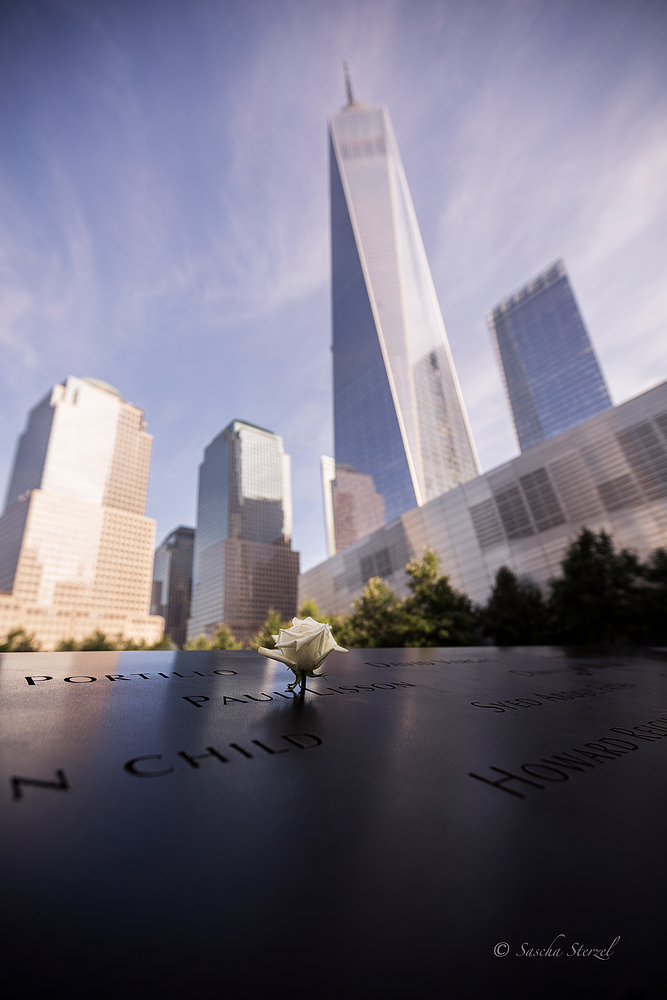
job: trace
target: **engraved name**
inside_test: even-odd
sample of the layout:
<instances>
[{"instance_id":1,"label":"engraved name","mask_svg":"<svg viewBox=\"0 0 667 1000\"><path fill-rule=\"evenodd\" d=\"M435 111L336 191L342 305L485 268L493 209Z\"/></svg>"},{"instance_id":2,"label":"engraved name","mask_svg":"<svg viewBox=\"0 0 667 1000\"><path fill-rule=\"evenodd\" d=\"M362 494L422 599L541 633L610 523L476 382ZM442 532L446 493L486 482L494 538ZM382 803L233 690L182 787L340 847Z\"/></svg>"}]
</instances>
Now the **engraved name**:
<instances>
[{"instance_id":1,"label":"engraved name","mask_svg":"<svg viewBox=\"0 0 667 1000\"><path fill-rule=\"evenodd\" d=\"M147 681L154 677L160 677L168 680L172 677L183 679L191 679L196 675L200 677L227 676L237 675L237 671L228 669L218 669L208 673L202 673L196 670L191 674L184 675L178 672L172 672L171 675L162 672L152 673L111 674L105 675L101 678L90 675L75 675L59 679L67 683L79 684L92 683L100 679L111 682L130 681L135 677ZM31 675L24 678L29 686L35 686L40 683L54 681L54 677L46 675Z\"/></svg>"},{"instance_id":2,"label":"engraved name","mask_svg":"<svg viewBox=\"0 0 667 1000\"><path fill-rule=\"evenodd\" d=\"M557 783L567 781L571 778L570 771L581 773L631 752L637 751L642 744L634 741L655 742L667 737L667 718L661 718L631 728L611 727L609 731L633 738L631 740L605 736L593 742L585 742L581 748L575 747L535 762L529 762L519 765L523 775L490 765L488 769L502 776L498 778L489 778L469 771L469 776L517 797L526 798L525 788L507 787L514 781L543 791L546 786L532 779L539 778L540 782Z\"/></svg>"},{"instance_id":3,"label":"engraved name","mask_svg":"<svg viewBox=\"0 0 667 1000\"><path fill-rule=\"evenodd\" d=\"M391 683L376 683L369 685L358 684L353 686L343 685L336 687L329 686L324 690L317 690L313 688L305 687L306 692L319 697L329 697L337 694L356 693L363 691L393 690L397 688L415 687L417 685L407 682L395 680ZM223 696L215 701L216 705L221 703L225 706L232 704L247 704L261 701L265 702L272 701L277 697L282 699L293 700L301 697L294 692L288 694L273 691L271 695L260 691L260 698L247 694L236 697L232 696ZM211 701L211 697L204 695L182 696L184 700L198 708Z\"/></svg>"},{"instance_id":4,"label":"engraved name","mask_svg":"<svg viewBox=\"0 0 667 1000\"><path fill-rule=\"evenodd\" d=\"M624 689L636 687L637 684L629 682L610 682L600 685L588 684L584 687L547 694L536 692L531 693L536 697L526 697L489 703L471 702L472 706L485 709L490 709L497 713L502 713L506 711L540 706L547 701L554 701L559 702L600 695Z\"/></svg>"}]
</instances>

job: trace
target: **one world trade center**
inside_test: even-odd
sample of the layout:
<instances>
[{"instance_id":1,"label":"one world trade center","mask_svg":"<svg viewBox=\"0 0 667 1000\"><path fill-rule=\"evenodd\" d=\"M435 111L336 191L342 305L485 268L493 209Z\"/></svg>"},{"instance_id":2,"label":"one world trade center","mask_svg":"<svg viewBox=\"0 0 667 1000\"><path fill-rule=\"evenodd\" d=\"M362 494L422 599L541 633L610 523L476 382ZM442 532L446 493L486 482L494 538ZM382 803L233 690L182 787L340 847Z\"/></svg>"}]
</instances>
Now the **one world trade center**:
<instances>
[{"instance_id":1,"label":"one world trade center","mask_svg":"<svg viewBox=\"0 0 667 1000\"><path fill-rule=\"evenodd\" d=\"M354 102L348 80L348 106L330 118L330 155L335 462L323 460L330 555L411 508L421 505L478 475L479 467L438 301L388 112L384 107L371 107Z\"/></svg>"}]
</instances>

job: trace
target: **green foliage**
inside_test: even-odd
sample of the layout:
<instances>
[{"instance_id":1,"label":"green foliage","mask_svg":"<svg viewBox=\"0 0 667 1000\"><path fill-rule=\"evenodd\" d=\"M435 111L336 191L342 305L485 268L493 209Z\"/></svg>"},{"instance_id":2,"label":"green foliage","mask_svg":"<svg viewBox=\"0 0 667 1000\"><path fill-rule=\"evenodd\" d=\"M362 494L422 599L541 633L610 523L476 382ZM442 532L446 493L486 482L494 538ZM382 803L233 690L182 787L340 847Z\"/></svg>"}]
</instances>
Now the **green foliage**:
<instances>
[{"instance_id":1,"label":"green foliage","mask_svg":"<svg viewBox=\"0 0 667 1000\"><path fill-rule=\"evenodd\" d=\"M188 641L185 647L186 650L206 650L211 648L211 642L210 638L203 634L202 634Z\"/></svg>"},{"instance_id":2,"label":"green foliage","mask_svg":"<svg viewBox=\"0 0 667 1000\"><path fill-rule=\"evenodd\" d=\"M315 601L311 599L307 599L302 603L297 616L302 620L309 617L321 623L325 623L331 626L333 635L339 645L347 646L345 638L349 634L348 618L340 615L331 615L321 611Z\"/></svg>"},{"instance_id":3,"label":"green foliage","mask_svg":"<svg viewBox=\"0 0 667 1000\"><path fill-rule=\"evenodd\" d=\"M237 641L227 626L223 624L218 629L214 637L210 637L203 634L188 642L185 648L189 650L207 650L211 649L226 650L236 650L242 648L242 643Z\"/></svg>"},{"instance_id":4,"label":"green foliage","mask_svg":"<svg viewBox=\"0 0 667 1000\"><path fill-rule=\"evenodd\" d=\"M166 632L154 644L148 647L150 650L165 650L169 651L177 648L169 636Z\"/></svg>"},{"instance_id":5,"label":"green foliage","mask_svg":"<svg viewBox=\"0 0 667 1000\"><path fill-rule=\"evenodd\" d=\"M152 645L148 645L145 640L136 641L132 639L124 639L120 633L114 638L110 638L98 629L93 633L78 642L72 638L59 642L55 647L56 651L100 651L165 650L175 649L166 633Z\"/></svg>"},{"instance_id":6,"label":"green foliage","mask_svg":"<svg viewBox=\"0 0 667 1000\"><path fill-rule=\"evenodd\" d=\"M55 647L55 651L74 651L80 648L78 643L72 638L65 640L61 640Z\"/></svg>"},{"instance_id":7,"label":"green foliage","mask_svg":"<svg viewBox=\"0 0 667 1000\"><path fill-rule=\"evenodd\" d=\"M667 642L667 550L660 548L651 553L647 561L644 565L644 605L647 641L651 643L660 644Z\"/></svg>"},{"instance_id":8,"label":"green foliage","mask_svg":"<svg viewBox=\"0 0 667 1000\"><path fill-rule=\"evenodd\" d=\"M426 647L475 645L477 641L477 613L469 597L452 587L448 576L438 576L438 557L434 551L427 549L422 560L412 560L406 566L410 595L403 601L403 613L406 617L403 646Z\"/></svg>"},{"instance_id":9,"label":"green foliage","mask_svg":"<svg viewBox=\"0 0 667 1000\"><path fill-rule=\"evenodd\" d=\"M150 648L147 644L145 640L141 640L138 642L132 639L123 639L121 635L117 635L115 642L111 640L113 648L119 650L146 650Z\"/></svg>"},{"instance_id":10,"label":"green foliage","mask_svg":"<svg viewBox=\"0 0 667 1000\"><path fill-rule=\"evenodd\" d=\"M312 599L305 599L298 612L297 617L303 619L310 617L317 621L330 623L328 617L325 613L321 612L316 602Z\"/></svg>"},{"instance_id":11,"label":"green foliage","mask_svg":"<svg viewBox=\"0 0 667 1000\"><path fill-rule=\"evenodd\" d=\"M286 629L292 624L291 621L287 622L282 621L280 613L271 607L269 609L267 618L260 632L251 640L250 645L251 649L256 649L261 646L268 649L275 649L275 643L272 636L279 633L280 628Z\"/></svg>"},{"instance_id":12,"label":"green foliage","mask_svg":"<svg viewBox=\"0 0 667 1000\"><path fill-rule=\"evenodd\" d=\"M585 527L578 537L569 547L561 564L562 577L551 581L550 608L554 623L554 641L569 644L586 644L641 641L645 634L647 625L643 607L646 595L645 571L635 554L625 549L616 553L610 536L603 529L598 535Z\"/></svg>"},{"instance_id":13,"label":"green foliage","mask_svg":"<svg viewBox=\"0 0 667 1000\"><path fill-rule=\"evenodd\" d=\"M611 537L602 530L598 535L585 527L569 547L561 564L561 576L551 581L548 601L534 584L520 580L506 565L499 568L487 605L477 609L466 595L453 588L447 575L438 576L438 556L431 550L406 565L409 594L402 598L381 578L371 578L347 616L327 615L311 600L304 601L297 616L330 624L336 643L349 648L425 647L475 645L481 633L497 645L534 645L547 642L570 644L639 643L667 643L667 549L657 549L643 564L630 550L615 551ZM174 649L166 634L151 647L118 636L113 641L98 630L80 643L66 639L56 647L61 650L130 649ZM241 649L228 627L222 624L214 638L202 635L188 643L186 649ZM280 613L270 607L266 622L249 645L275 648L272 636L292 623L282 621ZM40 647L21 628L10 633L0 650L35 650Z\"/></svg>"},{"instance_id":14,"label":"green foliage","mask_svg":"<svg viewBox=\"0 0 667 1000\"><path fill-rule=\"evenodd\" d=\"M536 585L520 579L505 565L498 570L490 597L483 608L476 608L467 596L453 588L447 576L439 576L436 553L428 549L421 560L413 560L406 566L409 594L403 599L382 580L373 577L353 604L351 615L340 619L322 615L314 602L305 602L299 614L331 623L336 641L346 647L418 647L471 645L478 642L481 633L497 645L534 645L553 642L564 644L605 644L614 643L655 644L667 642L667 549L656 549L644 563L627 548L616 552L609 534L583 529L564 554L559 578L550 581L547 600Z\"/></svg>"},{"instance_id":15,"label":"green foliage","mask_svg":"<svg viewBox=\"0 0 667 1000\"><path fill-rule=\"evenodd\" d=\"M377 647L382 648L403 646L407 620L404 610L404 602L385 581L376 576L369 580L360 597L354 600L352 614L341 623L341 627L334 635L338 643L347 647L368 648Z\"/></svg>"},{"instance_id":16,"label":"green foliage","mask_svg":"<svg viewBox=\"0 0 667 1000\"><path fill-rule=\"evenodd\" d=\"M308 617L310 617L319 622L329 624L333 627L340 626L343 620L342 616L338 615L330 615L320 610L316 602L311 599L305 599L298 612L297 617L302 620Z\"/></svg>"},{"instance_id":17,"label":"green foliage","mask_svg":"<svg viewBox=\"0 0 667 1000\"><path fill-rule=\"evenodd\" d=\"M4 643L0 643L0 652L37 652L41 647L40 643L36 642L34 635L28 635L23 627L19 627L9 632Z\"/></svg>"},{"instance_id":18,"label":"green foliage","mask_svg":"<svg viewBox=\"0 0 667 1000\"><path fill-rule=\"evenodd\" d=\"M422 560L412 560L406 567L410 594L402 599L382 578L374 577L369 580L360 597L354 600L351 614L347 617L322 615L314 602L305 602L298 617L305 617L306 613L317 620L326 622L332 626L333 635L339 644L349 648L427 647L475 644L477 640L477 614L469 598L452 587L447 576L438 576L438 558L433 551L427 549Z\"/></svg>"},{"instance_id":19,"label":"green foliage","mask_svg":"<svg viewBox=\"0 0 667 1000\"><path fill-rule=\"evenodd\" d=\"M533 584L520 582L508 567L500 567L490 598L482 612L484 632L498 645L528 645L549 642L560 644L588 645L628 643L643 644L667 641L667 552L663 549L655 550L643 564L633 552L626 549L616 551L611 537L603 530L598 533L584 527L568 548L561 562L561 575L549 583L550 594L546 602Z\"/></svg>"},{"instance_id":20,"label":"green foliage","mask_svg":"<svg viewBox=\"0 0 667 1000\"><path fill-rule=\"evenodd\" d=\"M221 625L216 634L212 642L211 649L226 650L237 650L242 648L242 643L237 641L227 626Z\"/></svg>"},{"instance_id":21,"label":"green foliage","mask_svg":"<svg viewBox=\"0 0 667 1000\"><path fill-rule=\"evenodd\" d=\"M502 565L497 571L493 588L488 601L481 613L483 633L497 646L536 645L547 641L548 633L548 611L538 586L528 582L520 581L512 570Z\"/></svg>"},{"instance_id":22,"label":"green foliage","mask_svg":"<svg viewBox=\"0 0 667 1000\"><path fill-rule=\"evenodd\" d=\"M107 638L107 636L98 629L93 633L85 638L78 644L78 649L84 651L116 650L118 646L117 642Z\"/></svg>"}]
</instances>

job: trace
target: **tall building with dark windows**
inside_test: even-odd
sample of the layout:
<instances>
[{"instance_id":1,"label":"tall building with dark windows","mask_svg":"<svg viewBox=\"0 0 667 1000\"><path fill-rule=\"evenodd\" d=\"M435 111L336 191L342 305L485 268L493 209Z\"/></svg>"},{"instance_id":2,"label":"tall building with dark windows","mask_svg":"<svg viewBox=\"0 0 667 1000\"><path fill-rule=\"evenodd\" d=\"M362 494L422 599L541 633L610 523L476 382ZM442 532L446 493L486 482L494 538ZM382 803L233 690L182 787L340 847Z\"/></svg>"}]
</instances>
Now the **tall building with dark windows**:
<instances>
[{"instance_id":1,"label":"tall building with dark windows","mask_svg":"<svg viewBox=\"0 0 667 1000\"><path fill-rule=\"evenodd\" d=\"M153 574L151 614L163 616L165 623L165 632L178 648L183 648L186 641L187 624L190 614L194 536L195 532L193 527L179 526L167 536L157 549L155 555Z\"/></svg>"},{"instance_id":2,"label":"tall building with dark windows","mask_svg":"<svg viewBox=\"0 0 667 1000\"><path fill-rule=\"evenodd\" d=\"M330 152L335 464L350 471L360 476L353 490L358 520L361 525L360 506L365 495L375 508L369 519L375 524L380 504L384 507L383 521L388 521L477 476L479 468L438 301L387 109L355 103L348 84L348 106L330 119Z\"/></svg>"},{"instance_id":3,"label":"tall building with dark windows","mask_svg":"<svg viewBox=\"0 0 667 1000\"><path fill-rule=\"evenodd\" d=\"M197 524L195 536L191 616L188 626L188 640L201 635L213 636L221 624L228 626L236 638L247 645L265 622L269 608L277 609L284 620L296 615L297 581L299 570L299 554L291 550L292 512L290 460L284 451L282 439L269 431L235 419L205 448L204 461L200 467Z\"/></svg>"},{"instance_id":4,"label":"tall building with dark windows","mask_svg":"<svg viewBox=\"0 0 667 1000\"><path fill-rule=\"evenodd\" d=\"M559 260L493 309L486 317L500 360L521 452L609 408L612 404L598 363L571 289L563 262Z\"/></svg>"}]
</instances>

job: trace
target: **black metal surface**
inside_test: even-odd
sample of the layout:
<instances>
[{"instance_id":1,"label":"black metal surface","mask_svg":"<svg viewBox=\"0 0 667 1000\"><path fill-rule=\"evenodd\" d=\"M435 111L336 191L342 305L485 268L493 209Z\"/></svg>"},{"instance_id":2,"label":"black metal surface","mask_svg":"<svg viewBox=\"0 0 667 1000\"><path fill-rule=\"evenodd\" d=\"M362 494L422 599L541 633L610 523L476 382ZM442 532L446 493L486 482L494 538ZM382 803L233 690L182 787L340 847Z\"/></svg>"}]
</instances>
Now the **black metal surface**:
<instances>
[{"instance_id":1,"label":"black metal surface","mask_svg":"<svg viewBox=\"0 0 667 1000\"><path fill-rule=\"evenodd\" d=\"M304 702L285 694L288 669L251 652L4 654L0 666L3 713L2 859L5 950L27 996L61 980L80 990L173 995L365 997L656 997L662 995L666 810L664 780L667 745L667 663L646 657L575 657L562 650L504 651L485 649L365 650L330 655L326 667L336 674L311 682Z\"/></svg>"}]
</instances>

